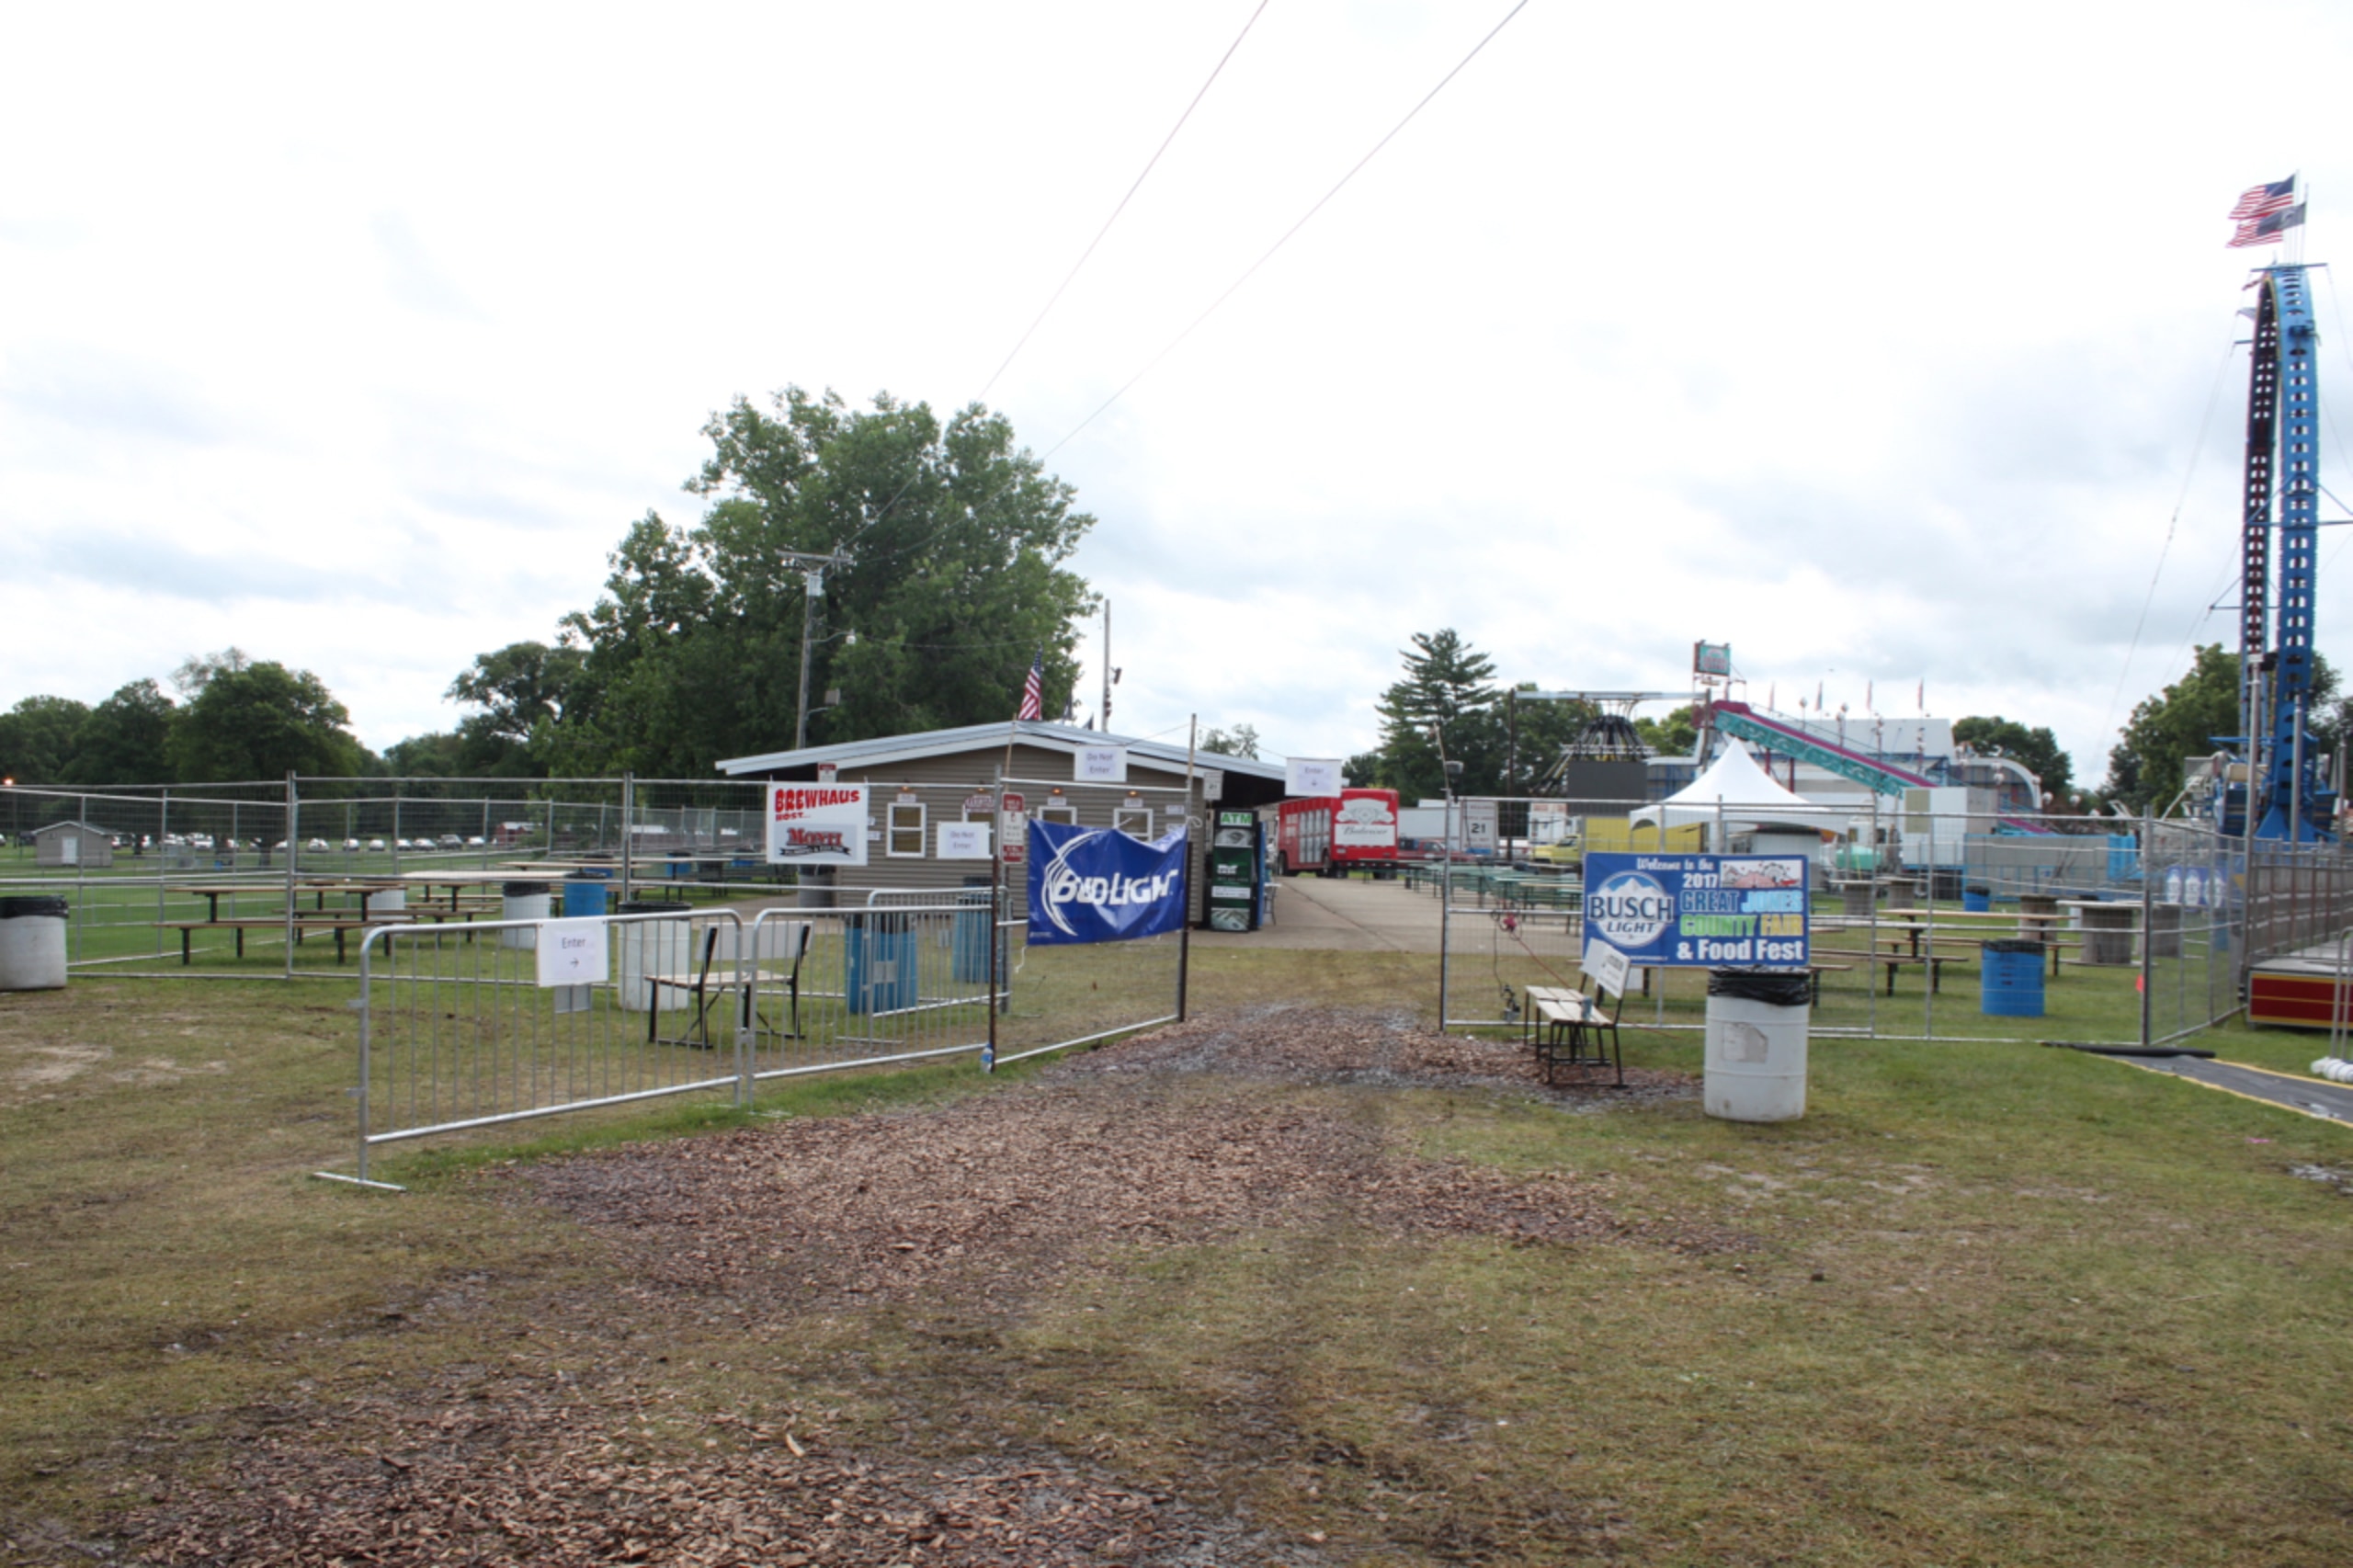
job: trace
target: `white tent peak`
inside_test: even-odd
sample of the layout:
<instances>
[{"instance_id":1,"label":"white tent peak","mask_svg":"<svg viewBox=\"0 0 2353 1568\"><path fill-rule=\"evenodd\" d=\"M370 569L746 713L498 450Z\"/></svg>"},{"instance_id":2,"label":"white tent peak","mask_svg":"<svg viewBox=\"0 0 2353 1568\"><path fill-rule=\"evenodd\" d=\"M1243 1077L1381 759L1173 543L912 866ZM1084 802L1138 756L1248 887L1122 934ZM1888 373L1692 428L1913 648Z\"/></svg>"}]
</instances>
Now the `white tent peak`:
<instances>
[{"instance_id":1,"label":"white tent peak","mask_svg":"<svg viewBox=\"0 0 2353 1568\"><path fill-rule=\"evenodd\" d=\"M1723 754L1692 783L1665 801L1630 813L1631 822L1675 824L1714 820L1720 807L1727 821L1755 822L1777 809L1817 812L1822 809L1769 778L1739 739L1728 737Z\"/></svg>"}]
</instances>

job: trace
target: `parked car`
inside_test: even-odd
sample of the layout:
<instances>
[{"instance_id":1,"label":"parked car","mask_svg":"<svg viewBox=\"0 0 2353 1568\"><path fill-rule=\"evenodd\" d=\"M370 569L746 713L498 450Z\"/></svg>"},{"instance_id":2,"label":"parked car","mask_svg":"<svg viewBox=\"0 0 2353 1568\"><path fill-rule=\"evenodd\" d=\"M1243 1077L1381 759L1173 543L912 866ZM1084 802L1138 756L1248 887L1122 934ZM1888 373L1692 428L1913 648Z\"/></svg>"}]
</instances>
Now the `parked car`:
<instances>
[{"instance_id":1,"label":"parked car","mask_svg":"<svg viewBox=\"0 0 2353 1568\"><path fill-rule=\"evenodd\" d=\"M369 851L378 852L384 851L387 847L386 841L379 836L369 840L366 846Z\"/></svg>"}]
</instances>

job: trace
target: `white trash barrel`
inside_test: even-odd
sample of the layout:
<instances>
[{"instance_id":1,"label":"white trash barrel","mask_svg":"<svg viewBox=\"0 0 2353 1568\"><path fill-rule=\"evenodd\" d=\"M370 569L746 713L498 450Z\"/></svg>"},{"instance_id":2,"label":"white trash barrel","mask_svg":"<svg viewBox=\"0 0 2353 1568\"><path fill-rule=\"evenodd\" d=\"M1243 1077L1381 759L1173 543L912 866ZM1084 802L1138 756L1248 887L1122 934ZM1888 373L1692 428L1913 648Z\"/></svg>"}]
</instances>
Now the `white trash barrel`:
<instances>
[{"instance_id":1,"label":"white trash barrel","mask_svg":"<svg viewBox=\"0 0 2353 1568\"><path fill-rule=\"evenodd\" d=\"M502 919L540 921L551 917L551 888L549 882L518 881L502 883ZM511 929L499 932L499 945L510 949L533 949L536 946L536 930Z\"/></svg>"},{"instance_id":2,"label":"white trash barrel","mask_svg":"<svg viewBox=\"0 0 2353 1568\"><path fill-rule=\"evenodd\" d=\"M1798 1119L1804 1113L1806 1093L1810 981L1807 974L1721 970L1711 971L1706 1003L1703 1107L1708 1115L1724 1119L1758 1122Z\"/></svg>"},{"instance_id":3,"label":"white trash barrel","mask_svg":"<svg viewBox=\"0 0 2353 1568\"><path fill-rule=\"evenodd\" d=\"M406 895L404 887L371 890L363 894L364 917L372 920L390 918L395 920L405 919Z\"/></svg>"},{"instance_id":4,"label":"white trash barrel","mask_svg":"<svg viewBox=\"0 0 2353 1568\"><path fill-rule=\"evenodd\" d=\"M695 951L690 922L683 918L624 923L614 927L619 942L620 1005L628 1011L648 1011L655 990L645 978L650 975L690 975L700 956ZM691 994L683 987L665 986L659 992L661 1010L681 1009L692 1005ZM620 905L619 915L654 914L676 910L678 905L654 902L631 902Z\"/></svg>"},{"instance_id":5,"label":"white trash barrel","mask_svg":"<svg viewBox=\"0 0 2353 1568\"><path fill-rule=\"evenodd\" d=\"M0 992L64 988L67 983L66 925L70 907L64 898L50 896L0 897Z\"/></svg>"}]
</instances>

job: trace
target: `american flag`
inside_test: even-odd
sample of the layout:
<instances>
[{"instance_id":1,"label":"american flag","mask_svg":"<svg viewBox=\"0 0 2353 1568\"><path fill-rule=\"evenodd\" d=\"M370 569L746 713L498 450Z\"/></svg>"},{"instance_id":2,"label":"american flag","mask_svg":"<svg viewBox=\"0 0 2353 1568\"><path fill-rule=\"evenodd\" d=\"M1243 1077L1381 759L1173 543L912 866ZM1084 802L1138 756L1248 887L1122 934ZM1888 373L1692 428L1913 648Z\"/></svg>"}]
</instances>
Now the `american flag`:
<instances>
[{"instance_id":1,"label":"american flag","mask_svg":"<svg viewBox=\"0 0 2353 1568\"><path fill-rule=\"evenodd\" d=\"M2285 237L2285 232L2304 222L2305 206L2299 204L2241 223L2235 235L2228 244L2233 248L2278 243Z\"/></svg>"},{"instance_id":2,"label":"american flag","mask_svg":"<svg viewBox=\"0 0 2353 1568\"><path fill-rule=\"evenodd\" d=\"M2252 187L2244 193L2227 216L2234 222L2258 218L2284 210L2293 203L2294 176L2285 179Z\"/></svg>"},{"instance_id":3,"label":"american flag","mask_svg":"<svg viewBox=\"0 0 2353 1568\"><path fill-rule=\"evenodd\" d=\"M1042 651L1035 657L1025 680L1020 707L1017 716L1017 721L1035 721L1042 719Z\"/></svg>"}]
</instances>

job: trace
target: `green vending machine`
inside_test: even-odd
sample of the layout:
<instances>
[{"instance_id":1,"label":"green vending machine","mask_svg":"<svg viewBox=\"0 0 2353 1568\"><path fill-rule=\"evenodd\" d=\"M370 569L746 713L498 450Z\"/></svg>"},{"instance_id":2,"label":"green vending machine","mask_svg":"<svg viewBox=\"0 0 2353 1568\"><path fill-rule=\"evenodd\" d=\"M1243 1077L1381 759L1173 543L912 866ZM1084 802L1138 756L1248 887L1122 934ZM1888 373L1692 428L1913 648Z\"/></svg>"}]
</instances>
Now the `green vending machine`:
<instances>
[{"instance_id":1,"label":"green vending machine","mask_svg":"<svg viewBox=\"0 0 2353 1568\"><path fill-rule=\"evenodd\" d=\"M1263 827L1255 811L1220 810L1213 812L1211 840L1207 854L1206 926L1212 930L1244 932L1258 929L1263 919Z\"/></svg>"}]
</instances>

